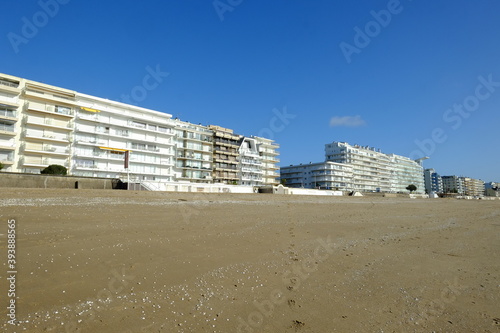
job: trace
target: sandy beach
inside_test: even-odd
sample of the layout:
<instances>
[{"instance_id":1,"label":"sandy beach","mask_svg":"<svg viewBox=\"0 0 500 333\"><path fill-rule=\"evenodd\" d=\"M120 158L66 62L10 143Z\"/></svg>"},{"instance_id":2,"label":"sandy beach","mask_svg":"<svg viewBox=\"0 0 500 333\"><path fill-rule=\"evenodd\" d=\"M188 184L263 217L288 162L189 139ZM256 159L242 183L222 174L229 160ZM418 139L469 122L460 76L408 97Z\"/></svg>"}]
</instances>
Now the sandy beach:
<instances>
[{"instance_id":1,"label":"sandy beach","mask_svg":"<svg viewBox=\"0 0 500 333\"><path fill-rule=\"evenodd\" d=\"M500 332L500 201L363 197L315 197L309 196L201 194L92 190L3 189L0 195L1 278L0 291L2 326L4 332ZM7 258L8 221L15 220L16 245L15 282L15 316L19 325L9 325L9 270Z\"/></svg>"}]
</instances>

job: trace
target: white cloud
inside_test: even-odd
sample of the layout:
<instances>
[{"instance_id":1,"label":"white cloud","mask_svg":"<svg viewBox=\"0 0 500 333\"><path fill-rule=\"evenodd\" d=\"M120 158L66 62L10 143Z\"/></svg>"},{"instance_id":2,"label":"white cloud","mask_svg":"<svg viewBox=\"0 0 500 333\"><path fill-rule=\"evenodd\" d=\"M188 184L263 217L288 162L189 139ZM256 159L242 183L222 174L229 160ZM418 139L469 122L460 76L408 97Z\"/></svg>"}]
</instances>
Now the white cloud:
<instances>
[{"instance_id":1,"label":"white cloud","mask_svg":"<svg viewBox=\"0 0 500 333\"><path fill-rule=\"evenodd\" d=\"M362 117L358 115L356 116L344 116L340 117L336 116L331 118L330 121L330 127L342 126L349 127L357 127L366 125L366 122L361 118Z\"/></svg>"}]
</instances>

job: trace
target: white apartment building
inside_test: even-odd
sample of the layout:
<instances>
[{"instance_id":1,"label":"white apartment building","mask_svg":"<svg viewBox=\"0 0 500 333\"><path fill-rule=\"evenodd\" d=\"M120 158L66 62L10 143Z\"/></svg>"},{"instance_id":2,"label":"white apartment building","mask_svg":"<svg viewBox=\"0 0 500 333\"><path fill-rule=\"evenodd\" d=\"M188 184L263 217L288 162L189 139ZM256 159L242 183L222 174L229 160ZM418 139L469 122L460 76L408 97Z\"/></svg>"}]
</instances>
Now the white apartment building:
<instances>
[{"instance_id":1,"label":"white apartment building","mask_svg":"<svg viewBox=\"0 0 500 333\"><path fill-rule=\"evenodd\" d=\"M391 159L389 155L384 154L372 147L366 146L353 145L343 142L334 142L325 145L325 154L326 160L338 163L344 163L352 166L352 190L359 191L364 191L391 192L394 184L391 180Z\"/></svg>"},{"instance_id":2,"label":"white apartment building","mask_svg":"<svg viewBox=\"0 0 500 333\"><path fill-rule=\"evenodd\" d=\"M175 119L174 121L175 125L175 154L176 162L174 170L175 176L175 180L182 181L209 183L213 181L212 173L213 169L213 131L202 125L196 125Z\"/></svg>"},{"instance_id":3,"label":"white apartment building","mask_svg":"<svg viewBox=\"0 0 500 333\"><path fill-rule=\"evenodd\" d=\"M393 154L389 155L368 146L351 145L345 142L334 142L325 145L325 160L333 164L324 163L326 162L312 164L308 167L303 165L297 165L281 168L281 179L287 179L287 186L311 188L324 187L351 191L374 192L395 192L407 193L406 187L412 184L417 187L416 193L425 193L423 171L421 164L406 157Z\"/></svg>"},{"instance_id":4,"label":"white apartment building","mask_svg":"<svg viewBox=\"0 0 500 333\"><path fill-rule=\"evenodd\" d=\"M276 184L278 155L274 141L262 138L245 138L221 127L196 125L171 118L169 114L79 93L74 91L0 73L0 162L3 166L3 171L37 173L49 165L54 164L65 166L71 175L139 180L204 182L209 183L213 182L238 183L247 185Z\"/></svg>"},{"instance_id":5,"label":"white apartment building","mask_svg":"<svg viewBox=\"0 0 500 333\"><path fill-rule=\"evenodd\" d=\"M336 163L327 161L325 162L313 163L301 165L293 165L280 168L280 177L287 187L304 188L316 188L334 190L342 190L346 191L352 189L352 168L350 165L342 163Z\"/></svg>"},{"instance_id":6,"label":"white apartment building","mask_svg":"<svg viewBox=\"0 0 500 333\"><path fill-rule=\"evenodd\" d=\"M279 149L279 145L270 139L254 136L250 136L257 141L259 154L261 158L261 166L263 174L262 175L263 184L268 185L279 185L278 178L279 176L278 171L280 168L276 165L280 161L278 157L280 153L276 150Z\"/></svg>"},{"instance_id":7,"label":"white apartment building","mask_svg":"<svg viewBox=\"0 0 500 333\"><path fill-rule=\"evenodd\" d=\"M128 177L139 180L173 181L174 173L174 125L171 119L171 115L122 103L77 93L78 107L75 108L75 117L73 153L73 162L71 166L71 174L82 176L120 178ZM126 168L125 161L127 153L129 155L128 168Z\"/></svg>"},{"instance_id":8,"label":"white apartment building","mask_svg":"<svg viewBox=\"0 0 500 333\"><path fill-rule=\"evenodd\" d=\"M0 123L0 161L7 166L4 171L20 172L37 172L50 164L58 164L69 167L71 162L71 153L72 131L74 123L74 109L76 105L76 98L75 93L64 89L55 89L47 85L33 82L3 74L0 77L0 102L1 106Z\"/></svg>"},{"instance_id":9,"label":"white apartment building","mask_svg":"<svg viewBox=\"0 0 500 333\"><path fill-rule=\"evenodd\" d=\"M424 194L425 192L425 186L423 168L421 164L407 157L391 154L389 156L391 162L389 169L391 174L390 178L391 188L391 192L402 193L407 193L406 187L412 184L416 186L417 190L414 192Z\"/></svg>"},{"instance_id":10,"label":"white apartment building","mask_svg":"<svg viewBox=\"0 0 500 333\"><path fill-rule=\"evenodd\" d=\"M244 137L241 141L238 158L239 164L238 166L239 170L239 185L259 186L263 184L263 177L264 171L262 167L261 156L260 157L257 141L256 139Z\"/></svg>"},{"instance_id":11,"label":"white apartment building","mask_svg":"<svg viewBox=\"0 0 500 333\"><path fill-rule=\"evenodd\" d=\"M3 131L0 134L0 156L2 163L7 165L5 171L35 173L52 164L64 165L72 175L83 176L119 178L125 179L127 175L137 179L171 181L173 174L173 137L171 115L79 93L69 90L2 74L0 78L0 101L1 105L0 122ZM129 169L125 167L125 154L129 155Z\"/></svg>"},{"instance_id":12,"label":"white apartment building","mask_svg":"<svg viewBox=\"0 0 500 333\"><path fill-rule=\"evenodd\" d=\"M0 162L2 164L5 171L12 171L17 170L18 166L17 159L17 143L19 140L19 133L21 128L20 121L20 108L22 103L19 97L21 90L20 81L13 77L1 75L0 78Z\"/></svg>"}]
</instances>

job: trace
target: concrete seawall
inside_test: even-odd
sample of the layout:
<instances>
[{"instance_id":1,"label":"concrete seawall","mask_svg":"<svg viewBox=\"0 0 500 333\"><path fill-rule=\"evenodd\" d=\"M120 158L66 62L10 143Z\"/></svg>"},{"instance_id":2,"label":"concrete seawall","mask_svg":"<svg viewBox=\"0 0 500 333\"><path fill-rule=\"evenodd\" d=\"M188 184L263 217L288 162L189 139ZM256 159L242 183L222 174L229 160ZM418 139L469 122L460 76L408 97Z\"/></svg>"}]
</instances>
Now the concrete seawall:
<instances>
[{"instance_id":1,"label":"concrete seawall","mask_svg":"<svg viewBox=\"0 0 500 333\"><path fill-rule=\"evenodd\" d=\"M0 188L54 188L93 189L115 189L119 187L119 182L117 179L105 178L83 177L49 175L33 174L28 174L0 172Z\"/></svg>"}]
</instances>

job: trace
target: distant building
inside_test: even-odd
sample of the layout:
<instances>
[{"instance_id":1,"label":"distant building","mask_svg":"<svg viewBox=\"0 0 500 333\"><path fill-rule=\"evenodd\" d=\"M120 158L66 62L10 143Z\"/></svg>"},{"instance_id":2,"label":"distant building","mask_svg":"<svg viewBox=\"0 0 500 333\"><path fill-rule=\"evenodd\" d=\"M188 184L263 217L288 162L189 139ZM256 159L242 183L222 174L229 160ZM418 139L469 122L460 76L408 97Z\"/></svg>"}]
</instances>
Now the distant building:
<instances>
[{"instance_id":1,"label":"distant building","mask_svg":"<svg viewBox=\"0 0 500 333\"><path fill-rule=\"evenodd\" d=\"M465 195L472 196L476 196L480 197L484 196L485 186L484 181L483 181L479 179L475 179L467 177L463 177L464 181L465 191Z\"/></svg>"},{"instance_id":2,"label":"distant building","mask_svg":"<svg viewBox=\"0 0 500 333\"><path fill-rule=\"evenodd\" d=\"M456 193L460 195L471 196L484 196L485 186L482 180L465 177L453 176L442 176L444 192L447 193Z\"/></svg>"},{"instance_id":3,"label":"distant building","mask_svg":"<svg viewBox=\"0 0 500 333\"><path fill-rule=\"evenodd\" d=\"M462 177L454 176L442 176L443 188L444 193L454 193L463 194L465 193L465 189Z\"/></svg>"},{"instance_id":4,"label":"distant building","mask_svg":"<svg viewBox=\"0 0 500 333\"><path fill-rule=\"evenodd\" d=\"M303 165L297 165L285 167L281 167L280 172L281 173L280 177L285 183L286 187L307 188L317 188L335 190L342 190L346 191L352 189L352 168L350 165L342 163L327 162L312 163Z\"/></svg>"},{"instance_id":5,"label":"distant building","mask_svg":"<svg viewBox=\"0 0 500 333\"><path fill-rule=\"evenodd\" d=\"M500 183L496 182L490 182L485 184L485 196L489 196L500 197Z\"/></svg>"},{"instance_id":6,"label":"distant building","mask_svg":"<svg viewBox=\"0 0 500 333\"><path fill-rule=\"evenodd\" d=\"M327 161L349 164L352 168L352 190L361 191L394 192L407 193L406 187L412 184L417 187L416 193L425 193L424 184L423 169L422 165L418 162L406 157L394 154L386 154L372 147L367 146L351 145L345 142L333 142L325 145L325 156Z\"/></svg>"},{"instance_id":7,"label":"distant building","mask_svg":"<svg viewBox=\"0 0 500 333\"><path fill-rule=\"evenodd\" d=\"M407 187L412 184L417 187L417 193L424 193L423 167L419 163L406 157L393 154L386 154L372 147L353 145L343 142L334 142L325 145L325 162L295 165L281 168L281 180L286 179L286 185L293 187L338 189L352 191L395 192L408 193Z\"/></svg>"},{"instance_id":8,"label":"distant building","mask_svg":"<svg viewBox=\"0 0 500 333\"><path fill-rule=\"evenodd\" d=\"M432 193L442 193L444 192L443 185L443 181L440 175L436 173L437 172L433 169L425 169L424 172L425 189L428 194Z\"/></svg>"},{"instance_id":9,"label":"distant building","mask_svg":"<svg viewBox=\"0 0 500 333\"><path fill-rule=\"evenodd\" d=\"M411 184L415 185L418 189L414 192L422 194L425 193L425 189L423 173L423 168L421 164L407 157L391 154L389 156L390 160L390 164L389 168L390 172L390 184L391 192L403 193L407 192L406 188Z\"/></svg>"}]
</instances>

